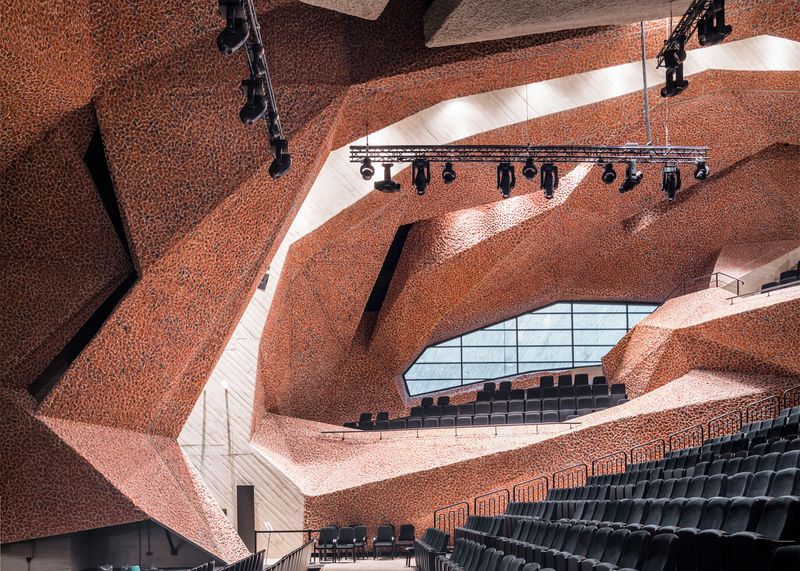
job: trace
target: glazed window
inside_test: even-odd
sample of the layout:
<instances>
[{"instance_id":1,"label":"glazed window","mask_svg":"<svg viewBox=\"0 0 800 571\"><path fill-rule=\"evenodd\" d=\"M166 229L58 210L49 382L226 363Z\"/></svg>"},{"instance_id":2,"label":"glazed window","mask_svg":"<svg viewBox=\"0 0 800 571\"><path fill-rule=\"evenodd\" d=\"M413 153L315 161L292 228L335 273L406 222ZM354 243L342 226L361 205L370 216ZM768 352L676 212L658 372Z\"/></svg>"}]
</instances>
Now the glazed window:
<instances>
[{"instance_id":1,"label":"glazed window","mask_svg":"<svg viewBox=\"0 0 800 571\"><path fill-rule=\"evenodd\" d=\"M440 391L529 372L548 371L600 364L602 358L627 332L659 306L653 304L594 302L559 302L426 348L404 375L407 393L411 396Z\"/></svg>"}]
</instances>

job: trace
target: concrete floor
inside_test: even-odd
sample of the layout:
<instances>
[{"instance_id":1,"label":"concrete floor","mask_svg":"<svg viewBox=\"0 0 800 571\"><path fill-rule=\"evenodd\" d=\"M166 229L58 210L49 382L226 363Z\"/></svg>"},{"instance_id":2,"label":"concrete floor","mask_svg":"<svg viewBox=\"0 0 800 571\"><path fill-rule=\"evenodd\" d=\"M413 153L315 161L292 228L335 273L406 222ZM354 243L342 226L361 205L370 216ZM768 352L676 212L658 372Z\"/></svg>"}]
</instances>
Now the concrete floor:
<instances>
[{"instance_id":1,"label":"concrete floor","mask_svg":"<svg viewBox=\"0 0 800 571\"><path fill-rule=\"evenodd\" d=\"M324 565L324 571L344 570L355 571L391 571L414 570L412 559L412 567L405 567L405 557L398 557L393 560L388 558L375 560L371 559L362 560L360 559L354 563L352 559L338 562L334 564L329 563Z\"/></svg>"}]
</instances>

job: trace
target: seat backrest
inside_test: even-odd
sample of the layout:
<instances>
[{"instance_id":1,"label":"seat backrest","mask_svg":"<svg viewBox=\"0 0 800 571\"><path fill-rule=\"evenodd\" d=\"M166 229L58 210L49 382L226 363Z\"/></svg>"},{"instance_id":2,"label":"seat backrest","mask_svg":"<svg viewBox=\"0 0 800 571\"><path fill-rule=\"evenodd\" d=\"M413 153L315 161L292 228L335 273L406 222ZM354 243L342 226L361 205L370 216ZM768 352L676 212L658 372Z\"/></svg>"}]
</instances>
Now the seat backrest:
<instances>
[{"instance_id":1,"label":"seat backrest","mask_svg":"<svg viewBox=\"0 0 800 571\"><path fill-rule=\"evenodd\" d=\"M746 495L749 497L753 497L766 496L772 483L775 473L770 470L766 470L755 473L748 487Z\"/></svg>"},{"instance_id":2,"label":"seat backrest","mask_svg":"<svg viewBox=\"0 0 800 571\"><path fill-rule=\"evenodd\" d=\"M774 452L775 453L770 453L763 456L761 458L758 465L758 471L769 470L775 470L780 459L780 453Z\"/></svg>"},{"instance_id":3,"label":"seat backrest","mask_svg":"<svg viewBox=\"0 0 800 571\"><path fill-rule=\"evenodd\" d=\"M474 410L475 414L487 414L491 413L492 403L487 401L480 401L475 403Z\"/></svg>"},{"instance_id":4,"label":"seat backrest","mask_svg":"<svg viewBox=\"0 0 800 571\"><path fill-rule=\"evenodd\" d=\"M731 500L727 498L714 497L708 501L703 512L697 527L701 529L719 529L723 522L727 513L728 506L730 505Z\"/></svg>"},{"instance_id":5,"label":"seat backrest","mask_svg":"<svg viewBox=\"0 0 800 571\"><path fill-rule=\"evenodd\" d=\"M758 465L762 456L758 455L751 455L744 458L739 468L740 472L747 472L754 473L758 471Z\"/></svg>"},{"instance_id":6,"label":"seat backrest","mask_svg":"<svg viewBox=\"0 0 800 571\"><path fill-rule=\"evenodd\" d=\"M571 526L568 530L562 546L562 550L569 553L572 553L576 546L581 532L582 532L585 526L582 524L576 524Z\"/></svg>"},{"instance_id":7,"label":"seat backrest","mask_svg":"<svg viewBox=\"0 0 800 571\"><path fill-rule=\"evenodd\" d=\"M485 569L488 562L496 550L495 548L487 548L480 551L480 557L476 558L473 565L468 568L469 571L475 571Z\"/></svg>"},{"instance_id":8,"label":"seat backrest","mask_svg":"<svg viewBox=\"0 0 800 571\"><path fill-rule=\"evenodd\" d=\"M415 537L415 529L413 524L403 524L400 528L399 537L399 541L413 541Z\"/></svg>"},{"instance_id":9,"label":"seat backrest","mask_svg":"<svg viewBox=\"0 0 800 571\"><path fill-rule=\"evenodd\" d=\"M764 506L754 532L772 540L782 540L791 539L796 541L800 532L800 500L796 497L785 496L769 499Z\"/></svg>"},{"instance_id":10,"label":"seat backrest","mask_svg":"<svg viewBox=\"0 0 800 571\"><path fill-rule=\"evenodd\" d=\"M639 566L640 571L664 571L674 569L676 566L678 543L678 536L668 533L655 535L649 542L646 559Z\"/></svg>"},{"instance_id":11,"label":"seat backrest","mask_svg":"<svg viewBox=\"0 0 800 571\"><path fill-rule=\"evenodd\" d=\"M726 489L725 496L731 498L739 496L745 496L753 476L752 474L745 472L740 473L728 477L726 483Z\"/></svg>"},{"instance_id":12,"label":"seat backrest","mask_svg":"<svg viewBox=\"0 0 800 571\"><path fill-rule=\"evenodd\" d=\"M637 531L630 534L626 537L622 552L615 563L622 568L638 568L648 550L648 547L651 541L651 535L645 531Z\"/></svg>"},{"instance_id":13,"label":"seat backrest","mask_svg":"<svg viewBox=\"0 0 800 571\"><path fill-rule=\"evenodd\" d=\"M376 541L392 541L394 534L394 530L392 526L388 525L382 525L378 527L376 535Z\"/></svg>"},{"instance_id":14,"label":"seat backrest","mask_svg":"<svg viewBox=\"0 0 800 571\"><path fill-rule=\"evenodd\" d=\"M703 497L708 498L722 496L724 493L724 488L727 477L723 474L717 474L709 477L703 489Z\"/></svg>"},{"instance_id":15,"label":"seat backrest","mask_svg":"<svg viewBox=\"0 0 800 571\"><path fill-rule=\"evenodd\" d=\"M433 397L423 397L421 401L421 407L426 408L432 405L434 401Z\"/></svg>"},{"instance_id":16,"label":"seat backrest","mask_svg":"<svg viewBox=\"0 0 800 571\"><path fill-rule=\"evenodd\" d=\"M592 538L598 527L590 525L583 528L580 532L576 543L573 550L570 552L576 555L585 556L592 542Z\"/></svg>"},{"instance_id":17,"label":"seat backrest","mask_svg":"<svg viewBox=\"0 0 800 571\"><path fill-rule=\"evenodd\" d=\"M509 396L509 391L506 389L499 389L493 393L493 400L498 401L504 400L508 400Z\"/></svg>"},{"instance_id":18,"label":"seat backrest","mask_svg":"<svg viewBox=\"0 0 800 571\"><path fill-rule=\"evenodd\" d=\"M635 486L633 496L634 499L643 499L645 496L648 488L649 482L644 480L638 482Z\"/></svg>"},{"instance_id":19,"label":"seat backrest","mask_svg":"<svg viewBox=\"0 0 800 571\"><path fill-rule=\"evenodd\" d=\"M739 497L732 500L723 523L720 529L730 534L745 531L751 531L756 525L765 501L764 499L758 499L743 497Z\"/></svg>"},{"instance_id":20,"label":"seat backrest","mask_svg":"<svg viewBox=\"0 0 800 571\"><path fill-rule=\"evenodd\" d=\"M598 528L592 537L591 543L587 551L586 558L596 559L600 559L605 549L608 540L613 530L609 527Z\"/></svg>"},{"instance_id":21,"label":"seat backrest","mask_svg":"<svg viewBox=\"0 0 800 571\"><path fill-rule=\"evenodd\" d=\"M653 499L648 508L646 517L641 521L645 525L659 525L670 500L665 498Z\"/></svg>"},{"instance_id":22,"label":"seat backrest","mask_svg":"<svg viewBox=\"0 0 800 571\"><path fill-rule=\"evenodd\" d=\"M496 384L493 382L485 382L483 386L483 390L487 392L493 392L496 388Z\"/></svg>"},{"instance_id":23,"label":"seat backrest","mask_svg":"<svg viewBox=\"0 0 800 571\"><path fill-rule=\"evenodd\" d=\"M359 525L357 526L353 526L354 534L356 540L362 542L366 541L367 537L367 530L366 526Z\"/></svg>"},{"instance_id":24,"label":"seat backrest","mask_svg":"<svg viewBox=\"0 0 800 571\"><path fill-rule=\"evenodd\" d=\"M703 498L697 497L688 499L681 513L677 527L692 528L697 527L704 511L707 501Z\"/></svg>"},{"instance_id":25,"label":"seat backrest","mask_svg":"<svg viewBox=\"0 0 800 571\"><path fill-rule=\"evenodd\" d=\"M676 498L683 498L687 497L687 491L692 478L685 476L674 481L674 483L669 497Z\"/></svg>"},{"instance_id":26,"label":"seat backrest","mask_svg":"<svg viewBox=\"0 0 800 571\"><path fill-rule=\"evenodd\" d=\"M481 571L497 571L501 561L505 556L504 552L500 550L496 550L488 555L486 564L481 568Z\"/></svg>"},{"instance_id":27,"label":"seat backrest","mask_svg":"<svg viewBox=\"0 0 800 571\"><path fill-rule=\"evenodd\" d=\"M702 497L703 493L703 487L704 489L708 480L708 476L695 476L689 484L689 486L686 492L686 498L697 498Z\"/></svg>"},{"instance_id":28,"label":"seat backrest","mask_svg":"<svg viewBox=\"0 0 800 571\"><path fill-rule=\"evenodd\" d=\"M774 497L796 495L800 492L800 469L794 468L786 468L776 473L770 487L769 496Z\"/></svg>"},{"instance_id":29,"label":"seat backrest","mask_svg":"<svg viewBox=\"0 0 800 571\"><path fill-rule=\"evenodd\" d=\"M319 533L319 537L318 542L319 545L331 545L336 537L337 532L335 528L330 526L326 526L321 529Z\"/></svg>"},{"instance_id":30,"label":"seat backrest","mask_svg":"<svg viewBox=\"0 0 800 571\"><path fill-rule=\"evenodd\" d=\"M626 523L639 523L643 522L649 508L649 505L653 500L638 499L634 499L633 505Z\"/></svg>"},{"instance_id":31,"label":"seat backrest","mask_svg":"<svg viewBox=\"0 0 800 571\"><path fill-rule=\"evenodd\" d=\"M606 543L605 549L601 557L600 556L601 561L612 564L616 564L622 554L625 543L631 533L628 529L619 529L612 532Z\"/></svg>"},{"instance_id":32,"label":"seat backrest","mask_svg":"<svg viewBox=\"0 0 800 571\"><path fill-rule=\"evenodd\" d=\"M443 407L448 405L450 401L450 397L448 396L441 396L437 398L436 404Z\"/></svg>"},{"instance_id":33,"label":"seat backrest","mask_svg":"<svg viewBox=\"0 0 800 571\"><path fill-rule=\"evenodd\" d=\"M517 558L513 555L505 555L502 559L500 563L497 567L497 571L509 571L510 566L512 561L513 561Z\"/></svg>"},{"instance_id":34,"label":"seat backrest","mask_svg":"<svg viewBox=\"0 0 800 571\"><path fill-rule=\"evenodd\" d=\"M780 471L781 470L789 468L800 468L800 450L791 450L793 451L784 452L781 456L776 469Z\"/></svg>"},{"instance_id":35,"label":"seat backrest","mask_svg":"<svg viewBox=\"0 0 800 571\"><path fill-rule=\"evenodd\" d=\"M577 373L574 377L574 383L576 386L581 385L588 385L589 381L589 377L587 373Z\"/></svg>"},{"instance_id":36,"label":"seat backrest","mask_svg":"<svg viewBox=\"0 0 800 571\"><path fill-rule=\"evenodd\" d=\"M355 535L354 528L350 527L343 527L339 529L337 545L349 545L354 543Z\"/></svg>"},{"instance_id":37,"label":"seat backrest","mask_svg":"<svg viewBox=\"0 0 800 571\"><path fill-rule=\"evenodd\" d=\"M658 498L660 490L664 480L660 479L655 479L650 481L645 493L643 497L649 499ZM643 481L639 483L644 483ZM637 486L638 489L638 483Z\"/></svg>"},{"instance_id":38,"label":"seat backrest","mask_svg":"<svg viewBox=\"0 0 800 571\"><path fill-rule=\"evenodd\" d=\"M659 523L660 526L676 526L680 519L681 514L687 501L685 498L676 498L674 499L670 499L663 511L661 519Z\"/></svg>"},{"instance_id":39,"label":"seat backrest","mask_svg":"<svg viewBox=\"0 0 800 571\"><path fill-rule=\"evenodd\" d=\"M359 418L359 422L368 422L372 420L372 413L368 412L365 412L360 414Z\"/></svg>"},{"instance_id":40,"label":"seat backrest","mask_svg":"<svg viewBox=\"0 0 800 571\"><path fill-rule=\"evenodd\" d=\"M558 386L572 386L572 375L570 374L563 374L558 376Z\"/></svg>"}]
</instances>

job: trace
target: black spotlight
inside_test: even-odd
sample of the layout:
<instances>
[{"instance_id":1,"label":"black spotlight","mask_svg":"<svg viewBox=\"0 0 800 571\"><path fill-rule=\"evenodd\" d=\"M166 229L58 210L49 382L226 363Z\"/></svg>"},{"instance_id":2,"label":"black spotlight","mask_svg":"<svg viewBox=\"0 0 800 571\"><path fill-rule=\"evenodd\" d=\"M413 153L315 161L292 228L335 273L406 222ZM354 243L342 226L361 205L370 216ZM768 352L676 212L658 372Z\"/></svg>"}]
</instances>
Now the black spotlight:
<instances>
[{"instance_id":1,"label":"black spotlight","mask_svg":"<svg viewBox=\"0 0 800 571\"><path fill-rule=\"evenodd\" d=\"M664 66L667 68L673 68L677 67L685 61L687 56L687 53L684 46L685 42L685 37L680 37L672 48L665 50L663 54L664 62Z\"/></svg>"},{"instance_id":2,"label":"black spotlight","mask_svg":"<svg viewBox=\"0 0 800 571\"><path fill-rule=\"evenodd\" d=\"M218 36L217 43L219 50L226 55L231 55L240 49L245 43L249 37L250 27L245 15L244 0L219 0L219 6L220 14L226 21L226 26Z\"/></svg>"},{"instance_id":3,"label":"black spotlight","mask_svg":"<svg viewBox=\"0 0 800 571\"><path fill-rule=\"evenodd\" d=\"M529 157L524 164L522 169L522 173L525 178L529 180L533 180L536 176L537 172L537 169L532 157Z\"/></svg>"},{"instance_id":4,"label":"black spotlight","mask_svg":"<svg viewBox=\"0 0 800 571\"><path fill-rule=\"evenodd\" d=\"M431 178L430 169L430 161L423 158L418 158L413 160L412 165L412 184L416 189L418 195L424 195L427 186L430 182Z\"/></svg>"},{"instance_id":5,"label":"black spotlight","mask_svg":"<svg viewBox=\"0 0 800 571\"><path fill-rule=\"evenodd\" d=\"M702 17L698 22L698 41L702 46L719 44L732 32L732 26L725 24L725 11L724 0L714 0L713 5Z\"/></svg>"},{"instance_id":6,"label":"black spotlight","mask_svg":"<svg viewBox=\"0 0 800 571\"><path fill-rule=\"evenodd\" d=\"M544 195L546 199L552 199L554 196L554 191L558 186L558 170L557 166L551 163L542 164L541 170L540 183L541 188L544 190Z\"/></svg>"},{"instance_id":7,"label":"black spotlight","mask_svg":"<svg viewBox=\"0 0 800 571\"><path fill-rule=\"evenodd\" d=\"M497 168L497 187L501 192L501 194L504 199L509 197L516 183L515 172L514 166L508 162L501 162Z\"/></svg>"},{"instance_id":8,"label":"black spotlight","mask_svg":"<svg viewBox=\"0 0 800 571\"><path fill-rule=\"evenodd\" d=\"M666 195L668 200L671 202L675 200L677 194L681 187L680 171L676 164L673 166L664 166L662 176L662 190Z\"/></svg>"},{"instance_id":9,"label":"black spotlight","mask_svg":"<svg viewBox=\"0 0 800 571\"><path fill-rule=\"evenodd\" d=\"M602 181L606 184L611 184L617 179L617 174L612 163L606 163L603 168L603 172L601 176Z\"/></svg>"},{"instance_id":10,"label":"black spotlight","mask_svg":"<svg viewBox=\"0 0 800 571\"><path fill-rule=\"evenodd\" d=\"M666 72L666 85L661 90L661 97L671 97L681 94L688 86L688 81L683 78L683 67L682 64L673 68L668 68Z\"/></svg>"},{"instance_id":11,"label":"black spotlight","mask_svg":"<svg viewBox=\"0 0 800 571\"><path fill-rule=\"evenodd\" d=\"M626 173L626 177L619 189L619 193L625 193L636 187L641 181L643 177L643 173L637 170L636 160L632 160L627 162Z\"/></svg>"},{"instance_id":12,"label":"black spotlight","mask_svg":"<svg viewBox=\"0 0 800 571\"><path fill-rule=\"evenodd\" d=\"M442 172L442 178L445 184L450 184L455 181L456 177L456 173L451 162L447 162L444 166Z\"/></svg>"},{"instance_id":13,"label":"black spotlight","mask_svg":"<svg viewBox=\"0 0 800 571\"><path fill-rule=\"evenodd\" d=\"M243 80L241 86L243 91L246 93L247 101L240 111L239 115L242 122L247 124L251 124L263 117L269 107L265 96L264 85L260 78L252 78Z\"/></svg>"},{"instance_id":14,"label":"black spotlight","mask_svg":"<svg viewBox=\"0 0 800 571\"><path fill-rule=\"evenodd\" d=\"M273 150L274 158L269 167L268 171L271 178L275 179L279 179L290 169L292 162L291 156L288 152L288 141L283 138L273 139L271 143Z\"/></svg>"},{"instance_id":15,"label":"black spotlight","mask_svg":"<svg viewBox=\"0 0 800 571\"><path fill-rule=\"evenodd\" d=\"M360 173L363 179L367 181L371 179L374 176L375 172L374 166L372 164L370 159L367 157L363 159L360 168Z\"/></svg>"},{"instance_id":16,"label":"black spotlight","mask_svg":"<svg viewBox=\"0 0 800 571\"><path fill-rule=\"evenodd\" d=\"M383 163L384 171L384 179L374 183L374 188L380 192L389 193L393 193L398 192L401 188L400 183L394 182L391 178L391 171L392 163Z\"/></svg>"},{"instance_id":17,"label":"black spotlight","mask_svg":"<svg viewBox=\"0 0 800 571\"><path fill-rule=\"evenodd\" d=\"M705 161L698 161L696 164L694 174L695 179L700 180L705 180L709 174L709 169Z\"/></svg>"}]
</instances>

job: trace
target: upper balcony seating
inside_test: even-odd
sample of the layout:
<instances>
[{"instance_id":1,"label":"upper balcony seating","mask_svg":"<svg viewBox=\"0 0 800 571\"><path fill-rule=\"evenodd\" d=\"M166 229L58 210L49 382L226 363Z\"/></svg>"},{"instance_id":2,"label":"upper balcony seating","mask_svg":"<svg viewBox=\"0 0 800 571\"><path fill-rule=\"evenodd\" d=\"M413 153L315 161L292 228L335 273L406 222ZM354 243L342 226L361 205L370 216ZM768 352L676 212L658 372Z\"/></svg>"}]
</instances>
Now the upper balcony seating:
<instances>
[{"instance_id":1,"label":"upper balcony seating","mask_svg":"<svg viewBox=\"0 0 800 571\"><path fill-rule=\"evenodd\" d=\"M781 272L777 280L762 284L761 289L762 292L773 288L777 288L781 286L788 286L800 282L800 261L791 269Z\"/></svg>"},{"instance_id":2,"label":"upper balcony seating","mask_svg":"<svg viewBox=\"0 0 800 571\"><path fill-rule=\"evenodd\" d=\"M607 384L605 377L595 376L590 385L588 374L576 374L574 380L572 375L559 375L559 385L554 387L554 378L550 375L541 377L539 386L526 389L511 389L511 381L502 381L498 389L493 382L485 383L482 390L477 391L477 400L458 405L450 404L450 396L438 397L435 405L432 397L424 397L419 406L412 406L409 417L390 419L387 412L379 412L373 422L372 413L362 413L357 423L351 422L345 423L344 427L365 430L378 430L518 424L554 423L567 421L626 402L627 398L624 384Z\"/></svg>"}]
</instances>

